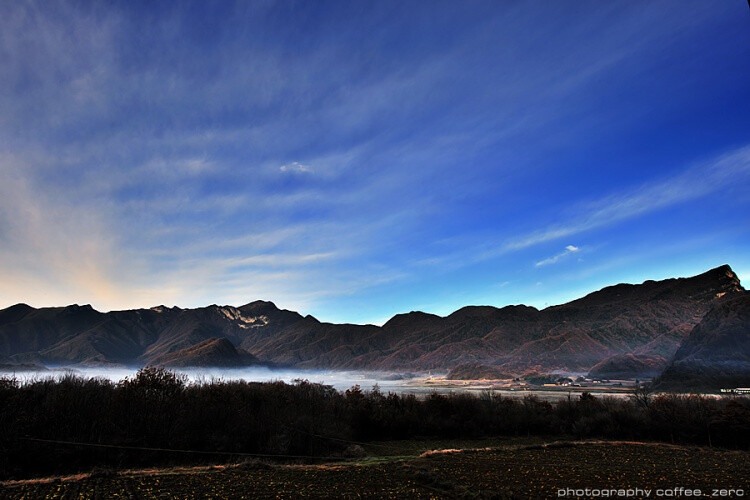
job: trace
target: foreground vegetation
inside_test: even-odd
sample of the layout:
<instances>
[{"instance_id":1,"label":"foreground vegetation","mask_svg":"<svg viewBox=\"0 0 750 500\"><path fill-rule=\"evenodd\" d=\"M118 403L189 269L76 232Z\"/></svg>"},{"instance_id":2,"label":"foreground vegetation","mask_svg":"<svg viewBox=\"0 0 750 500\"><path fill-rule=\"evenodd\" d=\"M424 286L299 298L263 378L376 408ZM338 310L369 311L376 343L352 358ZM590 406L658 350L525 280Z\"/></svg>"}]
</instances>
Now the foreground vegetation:
<instances>
[{"instance_id":1,"label":"foreground vegetation","mask_svg":"<svg viewBox=\"0 0 750 500\"><path fill-rule=\"evenodd\" d=\"M750 463L747 452L733 452L660 444L626 443L581 443L561 442L548 445L506 446L489 449L436 452L393 460L366 461L320 465L271 465L254 462L226 466L148 471L111 472L42 481L4 483L2 495L9 498L280 498L300 497L433 498L556 498L560 489L649 489L653 498L657 489L672 490L677 487L699 489L708 496L715 490L728 492L725 496L735 498L750 491ZM406 443L405 453L412 449L413 443Z\"/></svg>"},{"instance_id":2,"label":"foreground vegetation","mask_svg":"<svg viewBox=\"0 0 750 500\"><path fill-rule=\"evenodd\" d=\"M172 372L149 368L119 383L70 376L21 384L11 379L0 379L0 449L0 479L13 479L86 471L94 467L125 468L193 464L225 463L255 456L278 463L324 463L362 455L361 447L393 440L424 438L457 439L511 436L557 436L577 439L598 438L691 444L750 450L750 401L746 398L719 398L679 395L644 395L627 400L586 395L552 403L529 396L516 400L487 392L480 397L465 394L445 395L432 394L422 398L409 395L382 394L377 390L363 391L356 387L343 393L326 386L300 381L294 384L232 381L189 384Z\"/></svg>"}]
</instances>

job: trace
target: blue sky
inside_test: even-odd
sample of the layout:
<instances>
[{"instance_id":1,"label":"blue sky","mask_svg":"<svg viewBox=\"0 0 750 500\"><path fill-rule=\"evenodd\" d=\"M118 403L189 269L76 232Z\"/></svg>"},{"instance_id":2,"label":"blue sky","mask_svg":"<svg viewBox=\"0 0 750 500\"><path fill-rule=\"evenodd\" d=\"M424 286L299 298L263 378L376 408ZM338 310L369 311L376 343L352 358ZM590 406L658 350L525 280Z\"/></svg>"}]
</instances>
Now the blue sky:
<instances>
[{"instance_id":1,"label":"blue sky","mask_svg":"<svg viewBox=\"0 0 750 500\"><path fill-rule=\"evenodd\" d=\"M332 322L381 323L395 313L417 309L445 315L464 305L525 303L539 307L564 302L610 284L691 275L728 262L746 283L750 275L750 15L746 1L566 2L268 1L242 2L1 2L0 11L0 307L23 301L35 306L89 303L102 310L169 305L243 304L259 298Z\"/></svg>"}]
</instances>

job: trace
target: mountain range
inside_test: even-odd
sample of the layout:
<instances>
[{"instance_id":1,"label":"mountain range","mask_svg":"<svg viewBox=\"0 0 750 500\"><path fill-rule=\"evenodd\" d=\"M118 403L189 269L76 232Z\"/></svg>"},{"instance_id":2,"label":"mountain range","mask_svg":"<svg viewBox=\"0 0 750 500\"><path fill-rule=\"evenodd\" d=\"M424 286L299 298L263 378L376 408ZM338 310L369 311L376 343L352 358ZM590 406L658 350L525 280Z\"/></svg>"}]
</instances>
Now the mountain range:
<instances>
[{"instance_id":1,"label":"mountain range","mask_svg":"<svg viewBox=\"0 0 750 500\"><path fill-rule=\"evenodd\" d=\"M591 370L602 375L654 376L668 366L666 373L676 374L714 358L727 370L736 362L748 362L747 321L748 296L730 266L724 265L696 276L607 287L568 303L539 310L531 306L466 306L445 317L416 311L396 315L382 326L324 323L311 316L277 308L272 302L256 301L239 307L214 305L193 309L159 306L148 309L100 312L88 305L46 308L18 304L0 311L0 364L87 365L241 366L261 363L309 368L409 370L442 370L472 367L471 372L484 367L495 373L519 374L557 370L583 372ZM738 359L734 353L737 348L743 353Z\"/></svg>"}]
</instances>

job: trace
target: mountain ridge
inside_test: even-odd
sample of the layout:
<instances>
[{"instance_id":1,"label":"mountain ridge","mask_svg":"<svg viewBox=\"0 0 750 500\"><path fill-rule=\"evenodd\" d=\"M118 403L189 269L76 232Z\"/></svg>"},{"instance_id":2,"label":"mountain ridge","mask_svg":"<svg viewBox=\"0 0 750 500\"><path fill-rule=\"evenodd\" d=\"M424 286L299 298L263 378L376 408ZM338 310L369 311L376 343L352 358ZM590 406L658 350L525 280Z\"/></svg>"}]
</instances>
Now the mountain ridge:
<instances>
[{"instance_id":1,"label":"mountain ridge","mask_svg":"<svg viewBox=\"0 0 750 500\"><path fill-rule=\"evenodd\" d=\"M212 356L194 356L195 363L223 363L220 352L229 357L226 363L266 363L311 368L382 369L449 369L464 364L488 365L506 373L559 370L585 371L615 355L658 356L670 360L682 343L719 298L736 296L744 291L736 275L727 264L692 277L612 285L569 302L540 310L526 305L490 306L465 306L444 317L419 311L397 314L381 326L328 323L278 307L273 302L257 300L238 307L213 305L192 309L162 306L102 313L85 304L37 309L23 303L0 310L0 354L16 362L40 362L48 364L126 364L135 365L181 363L180 356L206 351L197 347L210 339L225 339L212 346Z\"/></svg>"}]
</instances>

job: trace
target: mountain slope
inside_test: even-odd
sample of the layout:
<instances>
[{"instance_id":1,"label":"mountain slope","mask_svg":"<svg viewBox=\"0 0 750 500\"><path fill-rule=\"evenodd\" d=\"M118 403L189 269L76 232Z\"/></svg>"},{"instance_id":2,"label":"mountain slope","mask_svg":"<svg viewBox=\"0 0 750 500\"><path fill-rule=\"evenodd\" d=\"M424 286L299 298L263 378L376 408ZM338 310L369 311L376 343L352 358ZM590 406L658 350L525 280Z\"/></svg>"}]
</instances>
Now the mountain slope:
<instances>
[{"instance_id":1,"label":"mountain slope","mask_svg":"<svg viewBox=\"0 0 750 500\"><path fill-rule=\"evenodd\" d=\"M738 296L728 297L716 304L693 330L676 353L673 360L664 372L658 383L663 387L676 387L700 389L707 387L750 387L750 293L745 293Z\"/></svg>"},{"instance_id":2,"label":"mountain slope","mask_svg":"<svg viewBox=\"0 0 750 500\"><path fill-rule=\"evenodd\" d=\"M152 364L169 367L195 367L204 366L227 367L240 367L258 363L258 359L249 354L238 351L232 343L227 338L211 338L175 352L163 355L152 360Z\"/></svg>"},{"instance_id":3,"label":"mountain slope","mask_svg":"<svg viewBox=\"0 0 750 500\"><path fill-rule=\"evenodd\" d=\"M658 355L630 354L621 354L609 357L593 366L589 372L589 376L593 378L612 379L653 378L660 375L669 362L663 357Z\"/></svg>"}]
</instances>

